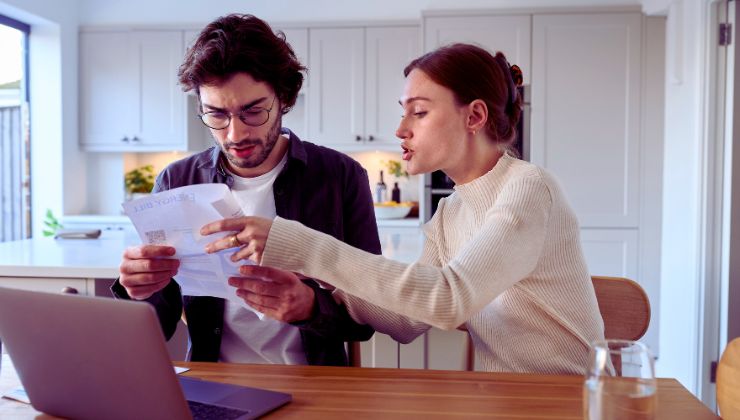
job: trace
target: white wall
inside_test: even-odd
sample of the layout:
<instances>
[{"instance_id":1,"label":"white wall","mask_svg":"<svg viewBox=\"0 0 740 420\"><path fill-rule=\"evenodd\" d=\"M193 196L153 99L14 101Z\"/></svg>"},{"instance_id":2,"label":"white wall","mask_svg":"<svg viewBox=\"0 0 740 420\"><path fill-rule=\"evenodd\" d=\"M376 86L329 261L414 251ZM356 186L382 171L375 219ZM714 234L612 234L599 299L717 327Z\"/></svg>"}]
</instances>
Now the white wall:
<instances>
[{"instance_id":1,"label":"white wall","mask_svg":"<svg viewBox=\"0 0 740 420\"><path fill-rule=\"evenodd\" d=\"M666 75L665 128L663 187L663 209L661 279L660 336L661 355L656 367L658 376L675 377L692 392L699 393L703 336L702 319L702 301L706 280L703 275L704 263L702 246L705 233L702 219L707 206L702 199L706 187L707 158L704 154L704 107L706 40L709 29L706 23L709 0L676 0L668 2Z\"/></svg>"},{"instance_id":2,"label":"white wall","mask_svg":"<svg viewBox=\"0 0 740 420\"><path fill-rule=\"evenodd\" d=\"M64 208L65 192L76 190L71 183L81 178L76 174L84 170L84 161L77 147L77 0L67 0L63 2L44 0L1 0L0 13L31 25L30 46L30 110L31 128L32 231L34 236L40 236L45 210L50 209L58 216L68 209ZM75 198L79 202L84 202L85 196Z\"/></svg>"}]
</instances>

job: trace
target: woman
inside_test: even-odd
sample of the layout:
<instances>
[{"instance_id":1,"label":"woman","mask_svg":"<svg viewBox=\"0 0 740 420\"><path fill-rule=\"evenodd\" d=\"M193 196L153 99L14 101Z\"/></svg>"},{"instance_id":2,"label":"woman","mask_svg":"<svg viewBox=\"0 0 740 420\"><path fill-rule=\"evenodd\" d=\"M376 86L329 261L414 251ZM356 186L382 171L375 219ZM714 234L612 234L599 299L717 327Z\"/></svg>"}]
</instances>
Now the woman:
<instances>
[{"instance_id":1,"label":"woman","mask_svg":"<svg viewBox=\"0 0 740 420\"><path fill-rule=\"evenodd\" d=\"M279 218L273 221L251 217L215 222L203 227L202 235L231 230L237 233L208 245L208 253L241 245L233 260L250 258L265 266L272 266L321 279L341 290L335 292L356 319L407 343L431 326L450 330L464 323L473 339L476 352L486 370L503 371L584 374L590 341L603 338L603 324L581 248L577 221L553 177L534 165L517 159L507 151L514 139L521 103L516 86L521 83L521 71L509 65L501 52L494 56L480 48L462 43L440 48L413 61L403 70L407 78L401 103L404 113L397 131L409 173L418 174L442 169L456 184L454 193L441 201L433 218L423 228L426 238L421 260L409 265L366 253L294 222ZM240 295L259 311L270 311L271 300L249 292ZM259 281L232 277L230 285L248 284L247 290L259 291ZM243 266L244 277L260 278L261 266Z\"/></svg>"}]
</instances>

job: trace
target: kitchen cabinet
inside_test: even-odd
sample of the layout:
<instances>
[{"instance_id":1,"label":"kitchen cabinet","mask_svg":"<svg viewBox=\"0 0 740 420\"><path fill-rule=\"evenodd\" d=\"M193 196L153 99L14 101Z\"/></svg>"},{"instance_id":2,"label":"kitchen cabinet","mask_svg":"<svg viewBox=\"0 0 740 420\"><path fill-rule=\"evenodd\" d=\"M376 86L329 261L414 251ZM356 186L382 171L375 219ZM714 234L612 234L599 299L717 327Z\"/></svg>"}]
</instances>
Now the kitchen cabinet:
<instances>
[{"instance_id":1,"label":"kitchen cabinet","mask_svg":"<svg viewBox=\"0 0 740 420\"><path fill-rule=\"evenodd\" d=\"M95 295L95 283L96 279L92 278L58 278L48 277L44 278L36 277L10 277L0 276L0 287L1 287L51 293L61 293L64 288L72 288L80 294L87 295Z\"/></svg>"},{"instance_id":2,"label":"kitchen cabinet","mask_svg":"<svg viewBox=\"0 0 740 420\"><path fill-rule=\"evenodd\" d=\"M531 15L527 14L517 15L483 15L479 13L475 15L437 16L428 14L424 16L424 51L431 51L441 46L459 42L476 44L486 49L493 54L498 51L503 52L510 64L516 64L523 70L524 84L530 84L531 63Z\"/></svg>"},{"instance_id":3,"label":"kitchen cabinet","mask_svg":"<svg viewBox=\"0 0 740 420\"><path fill-rule=\"evenodd\" d=\"M305 66L307 66L309 57L309 30L306 28L288 28L282 29L278 27L274 27L275 31L281 31L284 33L286 40L290 45L299 61ZM306 83L304 83L304 88L306 87Z\"/></svg>"},{"instance_id":4,"label":"kitchen cabinet","mask_svg":"<svg viewBox=\"0 0 740 420\"><path fill-rule=\"evenodd\" d=\"M400 344L386 334L376 333L370 340L361 343L362 367L402 368L424 369L422 368L457 370L462 369L465 354L464 349L467 333L458 330L448 331L432 328L409 344ZM423 246L424 238L419 227L380 227L379 236L383 256L388 258L407 263L416 262L420 256Z\"/></svg>"},{"instance_id":5,"label":"kitchen cabinet","mask_svg":"<svg viewBox=\"0 0 740 420\"><path fill-rule=\"evenodd\" d=\"M97 239L68 239L36 238L17 241L0 243L0 287L12 288L51 293L61 293L65 287L75 288L80 295L111 297L110 287L119 275L118 269L124 249L140 243L136 235L118 231L106 231ZM172 360L184 360L187 347L187 331L180 321L175 336L166 344ZM106 223L115 223L115 219L111 218ZM78 218L79 222L84 223L84 218Z\"/></svg>"},{"instance_id":6,"label":"kitchen cabinet","mask_svg":"<svg viewBox=\"0 0 740 420\"><path fill-rule=\"evenodd\" d=\"M657 318L659 298L659 258L639 258L644 255L659 255L659 243L649 238L659 234L660 214L648 209L660 208L660 192L650 180L661 175L652 168L661 168L656 138L643 138L647 133L660 131L661 124L658 112L646 105L646 101L662 92L662 62L644 59L664 53L664 39L644 39L643 26L657 23L644 20L640 12L624 11L604 12L583 10L576 13L543 13L533 10L531 14L496 14L492 12L440 11L428 12L423 15L424 52L455 42L477 43L490 51L502 50L512 64L518 64L524 71L525 84L531 85L530 136L529 140L530 160L554 174L578 217L584 254L591 273L595 275L625 276L637 280L647 290ZM453 332L431 329L422 345L415 342L395 350L403 367L406 352L412 352L430 368L458 368L453 364L462 356ZM653 349L658 351L656 321L643 339ZM434 351L443 356L436 361Z\"/></svg>"},{"instance_id":7,"label":"kitchen cabinet","mask_svg":"<svg viewBox=\"0 0 740 420\"><path fill-rule=\"evenodd\" d=\"M581 229L581 242L587 264L592 274L619 277L626 277L632 279L638 279L639 265L638 253L639 239L639 229Z\"/></svg>"},{"instance_id":8,"label":"kitchen cabinet","mask_svg":"<svg viewBox=\"0 0 740 420\"><path fill-rule=\"evenodd\" d=\"M646 290L653 306L654 321L643 339L657 354L658 346L660 262L659 253L660 219L661 189L653 180L661 175L661 139L649 134L662 131L662 112L647 105L651 97L662 96L663 74L662 61L648 60L648 56L665 54L664 40L643 36L646 25L652 25L638 12L613 12L609 13L537 14L533 15L530 156L532 161L555 175L579 220L583 249L591 274L629 277L640 283Z\"/></svg>"},{"instance_id":9,"label":"kitchen cabinet","mask_svg":"<svg viewBox=\"0 0 740 420\"><path fill-rule=\"evenodd\" d=\"M197 128L196 122L185 117L194 108L195 100L188 100L177 81L177 70L183 58L183 30L112 30L84 30L80 32L80 114L81 148L87 151L120 152L140 152L200 150L205 143L202 130L191 134L190 126Z\"/></svg>"},{"instance_id":10,"label":"kitchen cabinet","mask_svg":"<svg viewBox=\"0 0 740 420\"><path fill-rule=\"evenodd\" d=\"M373 150L379 149L398 150L398 141L395 135L401 111L397 103L402 91L404 81L403 68L420 53L418 28L414 26L311 28L309 32L309 74L307 98L308 132L307 140L344 151Z\"/></svg>"},{"instance_id":11,"label":"kitchen cabinet","mask_svg":"<svg viewBox=\"0 0 740 420\"><path fill-rule=\"evenodd\" d=\"M134 238L137 238L137 234L130 220L127 216L112 216L90 215L65 215L62 219L62 224L65 229L78 229L82 230L93 229L99 229L104 232L108 231L121 232Z\"/></svg>"},{"instance_id":12,"label":"kitchen cabinet","mask_svg":"<svg viewBox=\"0 0 740 420\"><path fill-rule=\"evenodd\" d=\"M596 228L638 228L640 179L640 154L642 21L640 13L611 13L582 15L534 15L533 40L531 127L531 161L555 173L583 227Z\"/></svg>"},{"instance_id":13,"label":"kitchen cabinet","mask_svg":"<svg viewBox=\"0 0 740 420\"><path fill-rule=\"evenodd\" d=\"M301 88L296 99L296 102L293 107L288 113L283 115L282 126L290 129L297 134L300 138L304 138L308 132L308 116L306 110L307 94L309 82L308 72ZM292 47L298 59L304 66L308 67L309 61L309 30L305 28L287 28L285 29L279 29L286 35L286 40Z\"/></svg>"}]
</instances>

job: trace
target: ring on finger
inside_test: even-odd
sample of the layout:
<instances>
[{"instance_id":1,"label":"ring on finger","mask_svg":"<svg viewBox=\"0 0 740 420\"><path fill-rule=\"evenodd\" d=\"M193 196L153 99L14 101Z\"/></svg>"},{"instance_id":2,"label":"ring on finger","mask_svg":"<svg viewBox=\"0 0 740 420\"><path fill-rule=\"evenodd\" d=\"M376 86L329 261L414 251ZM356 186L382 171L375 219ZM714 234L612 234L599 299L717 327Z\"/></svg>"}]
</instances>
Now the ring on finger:
<instances>
[{"instance_id":1,"label":"ring on finger","mask_svg":"<svg viewBox=\"0 0 740 420\"><path fill-rule=\"evenodd\" d=\"M230 237L230 244L232 248L235 247L240 247L243 245L239 239L238 238L236 234L235 234Z\"/></svg>"}]
</instances>

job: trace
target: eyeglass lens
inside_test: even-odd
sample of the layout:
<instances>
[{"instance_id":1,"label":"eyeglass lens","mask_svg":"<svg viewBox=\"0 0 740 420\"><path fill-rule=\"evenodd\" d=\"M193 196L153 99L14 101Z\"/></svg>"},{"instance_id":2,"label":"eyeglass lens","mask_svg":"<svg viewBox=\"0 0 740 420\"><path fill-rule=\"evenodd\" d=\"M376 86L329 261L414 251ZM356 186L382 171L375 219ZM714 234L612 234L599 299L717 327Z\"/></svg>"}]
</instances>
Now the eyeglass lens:
<instances>
[{"instance_id":1,"label":"eyeglass lens","mask_svg":"<svg viewBox=\"0 0 740 420\"><path fill-rule=\"evenodd\" d=\"M274 104L274 98L273 103L269 109L256 107L243 110L238 114L238 118L245 124L251 126L260 126L266 123L269 119L269 114ZM205 125L213 129L224 129L228 127L231 122L232 114L220 111L213 111L200 114L200 118Z\"/></svg>"}]
</instances>

